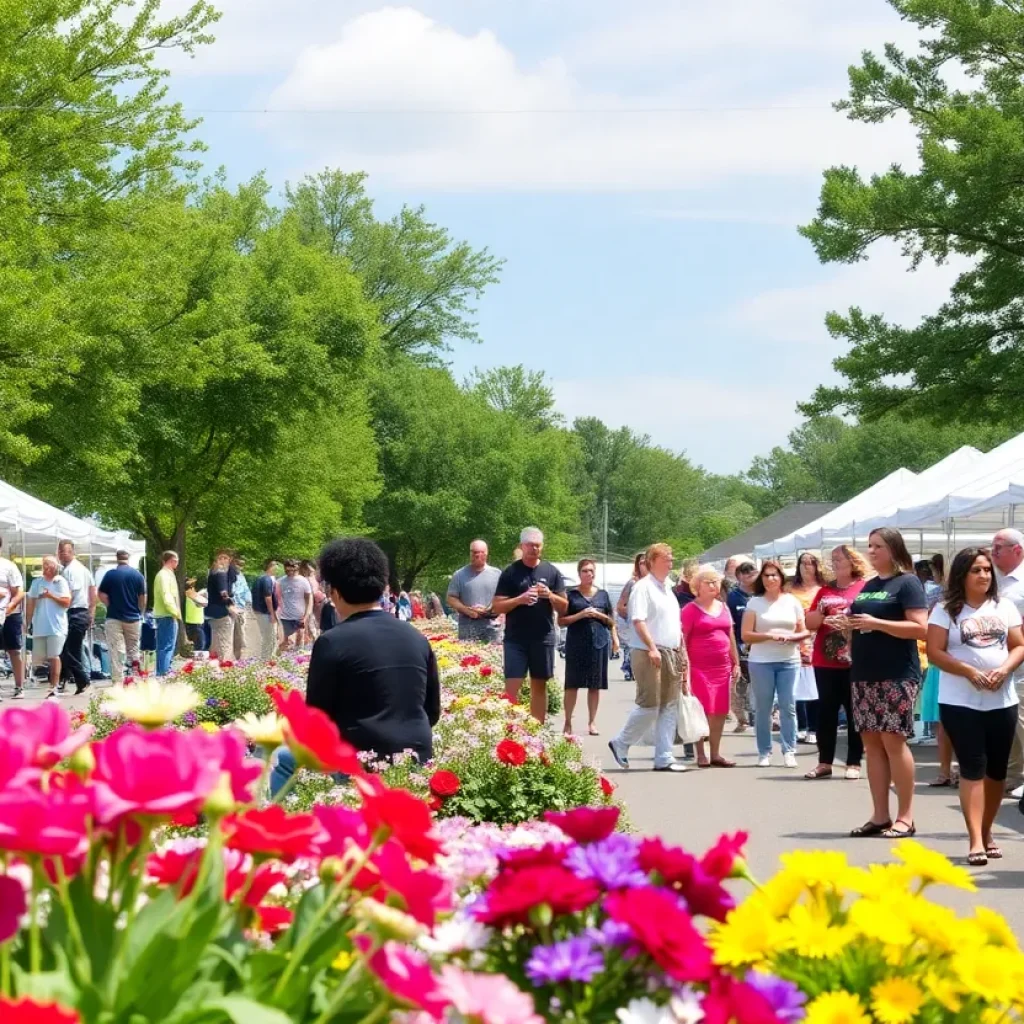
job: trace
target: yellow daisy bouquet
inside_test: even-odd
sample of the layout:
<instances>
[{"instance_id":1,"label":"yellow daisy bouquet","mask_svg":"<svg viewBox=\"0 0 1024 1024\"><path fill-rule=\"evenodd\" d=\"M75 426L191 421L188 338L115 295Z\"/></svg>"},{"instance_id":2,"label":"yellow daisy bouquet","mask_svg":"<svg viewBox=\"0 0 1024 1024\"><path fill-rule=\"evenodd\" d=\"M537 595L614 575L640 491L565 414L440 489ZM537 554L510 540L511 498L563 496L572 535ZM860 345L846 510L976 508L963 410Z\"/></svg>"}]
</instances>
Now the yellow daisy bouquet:
<instances>
[{"instance_id":1,"label":"yellow daisy bouquet","mask_svg":"<svg viewBox=\"0 0 1024 1024\"><path fill-rule=\"evenodd\" d=\"M783 869L729 914L708 937L717 965L740 972L757 968L797 984L807 997L805 1024L1011 1024L1024 1018L1024 955L1004 917L982 906L967 918L926 898L927 890L940 884L974 892L975 886L968 872L918 842L905 840L893 850L899 862L864 869L851 866L840 852L793 852L782 856Z\"/></svg>"}]
</instances>

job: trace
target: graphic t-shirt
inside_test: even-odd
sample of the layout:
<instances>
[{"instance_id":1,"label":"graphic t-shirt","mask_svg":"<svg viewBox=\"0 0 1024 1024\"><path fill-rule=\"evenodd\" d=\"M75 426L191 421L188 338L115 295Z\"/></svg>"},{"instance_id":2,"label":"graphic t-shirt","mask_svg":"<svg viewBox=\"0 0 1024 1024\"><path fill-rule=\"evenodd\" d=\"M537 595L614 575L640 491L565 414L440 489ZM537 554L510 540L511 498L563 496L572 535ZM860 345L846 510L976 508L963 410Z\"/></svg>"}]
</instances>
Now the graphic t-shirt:
<instances>
[{"instance_id":1,"label":"graphic t-shirt","mask_svg":"<svg viewBox=\"0 0 1024 1024\"><path fill-rule=\"evenodd\" d=\"M1008 657L1008 637L1010 629L1021 625L1021 616L1012 601L1002 598L987 601L980 607L964 606L954 621L944 606L938 604L931 613L928 623L948 631L947 653L958 661L986 671L998 668ZM978 690L965 678L940 670L938 703L986 711L1015 706L1018 699L1012 675L1008 676L1001 688L995 691Z\"/></svg>"},{"instance_id":2,"label":"graphic t-shirt","mask_svg":"<svg viewBox=\"0 0 1024 1024\"><path fill-rule=\"evenodd\" d=\"M834 629L824 622L815 635L811 664L815 667L838 669L849 669L851 662L849 637L846 631ZM819 590L808 611L819 611L824 618L848 614L853 601L861 592L865 585L865 580L854 580L848 587L841 588L833 584L824 586Z\"/></svg>"},{"instance_id":3,"label":"graphic t-shirt","mask_svg":"<svg viewBox=\"0 0 1024 1024\"><path fill-rule=\"evenodd\" d=\"M920 681L921 674L917 640L895 637L877 630L865 632L854 630L852 635L851 654L851 680L870 682L897 680ZM876 578L868 581L864 588L851 604L850 614L857 615L862 614L888 621L904 621L906 610L927 609L927 603L923 585L914 574L903 573L886 579Z\"/></svg>"},{"instance_id":4,"label":"graphic t-shirt","mask_svg":"<svg viewBox=\"0 0 1024 1024\"><path fill-rule=\"evenodd\" d=\"M48 597L42 598L43 592L59 597L71 597L71 589L66 579L57 573L51 581L41 576L34 578L27 596L36 600L32 621L33 637L56 636L66 636L68 632L68 624L67 609Z\"/></svg>"},{"instance_id":5,"label":"graphic t-shirt","mask_svg":"<svg viewBox=\"0 0 1024 1024\"><path fill-rule=\"evenodd\" d=\"M506 642L525 644L540 642L553 645L557 642L552 605L548 599L539 599L535 604L519 606L506 613L505 636ZM519 559L503 570L498 580L494 596L501 597L516 597L530 589L534 584L545 583L553 594L564 595L566 591L565 581L559 570L549 562L541 561L531 568Z\"/></svg>"}]
</instances>

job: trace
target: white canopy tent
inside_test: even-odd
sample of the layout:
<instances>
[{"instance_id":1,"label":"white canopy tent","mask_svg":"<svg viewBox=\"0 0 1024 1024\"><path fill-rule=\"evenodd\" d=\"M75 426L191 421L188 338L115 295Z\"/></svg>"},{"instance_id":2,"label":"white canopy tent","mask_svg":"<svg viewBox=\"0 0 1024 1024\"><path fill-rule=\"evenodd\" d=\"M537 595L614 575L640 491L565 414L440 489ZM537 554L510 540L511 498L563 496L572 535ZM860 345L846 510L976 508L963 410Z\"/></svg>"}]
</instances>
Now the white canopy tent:
<instances>
[{"instance_id":1,"label":"white canopy tent","mask_svg":"<svg viewBox=\"0 0 1024 1024\"><path fill-rule=\"evenodd\" d=\"M7 556L25 559L55 552L58 541L62 539L72 540L80 554L100 557L113 554L118 550L127 550L134 565L145 555L146 546L144 541L133 539L129 531L113 531L104 529L92 520L79 518L52 506L19 490L6 482L0 481L0 534L4 541L3 551Z\"/></svg>"},{"instance_id":2,"label":"white canopy tent","mask_svg":"<svg viewBox=\"0 0 1024 1024\"><path fill-rule=\"evenodd\" d=\"M904 468L900 468L841 505L798 530L784 537L756 546L754 552L756 558L776 557L794 554L799 551L811 548L819 549L825 544L828 531L860 517L865 517L875 512L879 507L892 502L898 494L905 493L910 484L917 478L916 474Z\"/></svg>"}]
</instances>

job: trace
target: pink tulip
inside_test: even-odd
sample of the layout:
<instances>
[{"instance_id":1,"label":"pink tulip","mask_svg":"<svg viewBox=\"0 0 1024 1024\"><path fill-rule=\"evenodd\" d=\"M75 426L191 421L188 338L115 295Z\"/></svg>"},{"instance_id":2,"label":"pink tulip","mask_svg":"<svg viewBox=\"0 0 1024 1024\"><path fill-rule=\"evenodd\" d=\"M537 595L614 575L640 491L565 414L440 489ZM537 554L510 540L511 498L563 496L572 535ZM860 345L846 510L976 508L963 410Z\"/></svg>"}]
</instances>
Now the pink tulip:
<instances>
[{"instance_id":1,"label":"pink tulip","mask_svg":"<svg viewBox=\"0 0 1024 1024\"><path fill-rule=\"evenodd\" d=\"M33 764L44 769L50 769L63 760L70 757L90 740L95 729L93 725L84 725L72 731L70 717L65 709L55 702L47 701L34 708L12 708L0 713L0 732L23 736L33 749Z\"/></svg>"},{"instance_id":2,"label":"pink tulip","mask_svg":"<svg viewBox=\"0 0 1024 1024\"><path fill-rule=\"evenodd\" d=\"M208 734L200 731L192 734L193 742L206 747L206 756L219 766L219 771L228 773L231 779L232 794L238 803L247 804L253 801L252 787L262 774L263 766L259 760L246 757L246 743L244 737L235 729L224 729L212 734Z\"/></svg>"},{"instance_id":3,"label":"pink tulip","mask_svg":"<svg viewBox=\"0 0 1024 1024\"><path fill-rule=\"evenodd\" d=\"M0 793L0 849L16 852L26 856L63 857L78 855L87 845L87 819L90 809L90 801L80 794L70 794L58 788L45 793L28 786Z\"/></svg>"},{"instance_id":4,"label":"pink tulip","mask_svg":"<svg viewBox=\"0 0 1024 1024\"><path fill-rule=\"evenodd\" d=\"M369 966L389 992L402 1004L425 1011L437 1020L442 1020L451 1000L443 997L426 955L392 941L384 944L369 960ZM367 935L358 935L354 940L356 947L365 953L373 942Z\"/></svg>"},{"instance_id":5,"label":"pink tulip","mask_svg":"<svg viewBox=\"0 0 1024 1024\"><path fill-rule=\"evenodd\" d=\"M212 755L203 732L183 732L168 728L148 730L133 723L120 728L95 747L96 767L93 777L97 820L104 825L126 816L168 816L186 809L198 810L219 782L222 769L222 760Z\"/></svg>"}]
</instances>

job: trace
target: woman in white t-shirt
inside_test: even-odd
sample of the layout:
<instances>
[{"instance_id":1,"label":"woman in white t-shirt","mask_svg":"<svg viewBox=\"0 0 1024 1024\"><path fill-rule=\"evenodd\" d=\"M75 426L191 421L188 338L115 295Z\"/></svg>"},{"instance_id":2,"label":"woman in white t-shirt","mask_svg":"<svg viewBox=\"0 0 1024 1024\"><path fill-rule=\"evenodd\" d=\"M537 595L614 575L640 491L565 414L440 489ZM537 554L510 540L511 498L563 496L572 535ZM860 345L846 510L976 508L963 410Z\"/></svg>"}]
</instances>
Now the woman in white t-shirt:
<instances>
[{"instance_id":1,"label":"woman in white t-shirt","mask_svg":"<svg viewBox=\"0 0 1024 1024\"><path fill-rule=\"evenodd\" d=\"M927 637L927 657L940 670L938 703L941 724L949 737L960 765L960 801L969 836L968 864L982 866L1003 856L990 831L1002 801L1008 762L1016 728L1018 699L1012 675L1024 659L1024 637L1021 617L1012 601L998 597L997 581L990 556L981 549L971 547L958 552L949 571L945 599L930 613Z\"/></svg>"},{"instance_id":2,"label":"woman in white t-shirt","mask_svg":"<svg viewBox=\"0 0 1024 1024\"><path fill-rule=\"evenodd\" d=\"M758 767L768 767L771 763L771 724L773 704L777 698L780 714L780 738L785 768L797 768L796 741L797 725L794 692L801 666L800 643L810 635L806 628L803 607L796 597L784 592L785 575L779 562L764 561L754 585L754 595L747 604L742 620L742 641L750 645L748 662L755 715L755 734L759 756Z\"/></svg>"}]
</instances>

